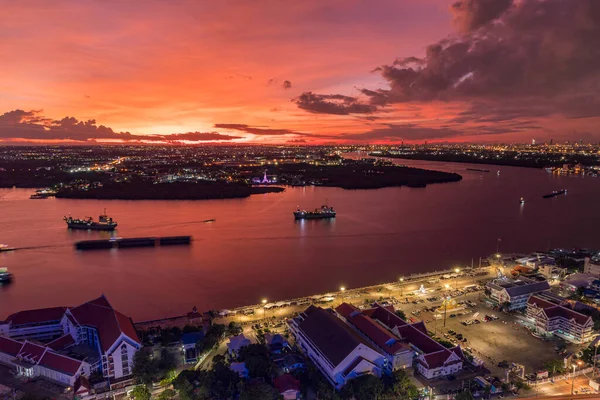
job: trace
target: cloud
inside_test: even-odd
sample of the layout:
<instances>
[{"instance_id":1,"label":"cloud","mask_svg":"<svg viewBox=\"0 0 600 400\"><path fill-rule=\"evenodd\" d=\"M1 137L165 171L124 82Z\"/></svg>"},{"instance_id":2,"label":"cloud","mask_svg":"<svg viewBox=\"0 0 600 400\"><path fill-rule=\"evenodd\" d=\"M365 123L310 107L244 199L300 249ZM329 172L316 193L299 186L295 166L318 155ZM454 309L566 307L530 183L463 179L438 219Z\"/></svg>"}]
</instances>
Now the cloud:
<instances>
[{"instance_id":1,"label":"cloud","mask_svg":"<svg viewBox=\"0 0 600 400\"><path fill-rule=\"evenodd\" d=\"M286 89L286 90L291 88L292 87L292 83L288 80L285 80L282 85L283 88Z\"/></svg>"},{"instance_id":2,"label":"cloud","mask_svg":"<svg viewBox=\"0 0 600 400\"><path fill-rule=\"evenodd\" d=\"M308 142L304 139L293 139L286 141L286 143L295 144L299 144L306 143Z\"/></svg>"},{"instance_id":3,"label":"cloud","mask_svg":"<svg viewBox=\"0 0 600 400\"><path fill-rule=\"evenodd\" d=\"M565 98L576 95L596 99L600 90L600 47L597 42L600 35L600 0L522 0L515 2L504 0L459 0L451 6L455 19L464 35L444 39L427 47L425 57L406 57L375 69L389 84L389 89L363 89L362 94L368 97L372 106L415 101L489 101L500 102L523 100L523 115L539 115L538 99L548 108L554 103L553 113L574 114Z\"/></svg>"},{"instance_id":4,"label":"cloud","mask_svg":"<svg viewBox=\"0 0 600 400\"><path fill-rule=\"evenodd\" d=\"M292 100L300 108L310 112L317 113L342 115L353 114L367 114L375 112L377 109L376 105L362 103L357 98L338 94L317 94L310 92L306 92Z\"/></svg>"},{"instance_id":5,"label":"cloud","mask_svg":"<svg viewBox=\"0 0 600 400\"><path fill-rule=\"evenodd\" d=\"M60 120L53 120L42 116L42 110L33 110L29 111L19 110L13 110L0 115L0 140L5 139L61 140L82 141L90 141L102 139L129 141L164 141L168 142L185 141L192 141L196 142L240 139L241 137L221 134L217 132L198 132L178 133L167 135L134 135L128 132L115 132L111 128L97 124L95 120L80 121L73 117L66 117Z\"/></svg>"},{"instance_id":6,"label":"cloud","mask_svg":"<svg viewBox=\"0 0 600 400\"><path fill-rule=\"evenodd\" d=\"M244 124L215 124L214 127L216 128L240 131L256 135L269 136L295 135L302 136L311 137L316 136L312 134L299 132L286 129L276 129L260 127L255 127Z\"/></svg>"},{"instance_id":7,"label":"cloud","mask_svg":"<svg viewBox=\"0 0 600 400\"><path fill-rule=\"evenodd\" d=\"M339 138L352 141L392 141L434 139L453 137L462 135L462 131L446 127L437 128L420 126L413 124L387 124L387 127L378 128L367 132L356 134L341 134Z\"/></svg>"},{"instance_id":8,"label":"cloud","mask_svg":"<svg viewBox=\"0 0 600 400\"><path fill-rule=\"evenodd\" d=\"M455 24L460 31L465 32L470 32L497 18L509 8L513 4L513 0L459 0L451 5L451 10L453 14Z\"/></svg>"}]
</instances>

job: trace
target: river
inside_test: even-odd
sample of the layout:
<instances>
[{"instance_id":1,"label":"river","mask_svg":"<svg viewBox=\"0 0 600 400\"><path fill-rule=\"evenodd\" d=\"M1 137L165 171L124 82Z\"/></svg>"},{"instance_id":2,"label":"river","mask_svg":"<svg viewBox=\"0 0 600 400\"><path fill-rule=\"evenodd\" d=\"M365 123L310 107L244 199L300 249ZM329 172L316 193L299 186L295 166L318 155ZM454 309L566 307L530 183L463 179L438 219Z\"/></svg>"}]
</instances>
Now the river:
<instances>
[{"instance_id":1,"label":"river","mask_svg":"<svg viewBox=\"0 0 600 400\"><path fill-rule=\"evenodd\" d=\"M8 267L16 281L0 288L0 319L17 310L62 305L76 305L104 293L114 306L137 321L184 314L194 306L201 310L258 303L262 297L272 301L337 290L340 286L353 287L391 281L410 273L466 265L496 251L497 239L501 237L500 252L526 252L554 247L600 247L599 216L600 178L550 175L544 170L395 159L396 163L462 174L464 180L454 183L431 185L424 189L398 188L353 191L324 187L288 188L281 194L254 195L246 199L195 201L107 201L59 199L29 200L30 189L0 189L0 243L29 248L0 254L0 266ZM118 236L193 235L194 241L191 247L156 248L78 252L72 246L76 240L109 237L105 232L69 231L61 219L65 215L97 217L104 209L119 223ZM338 211L336 220L295 222L292 215L297 206L308 208L319 206L326 201ZM568 195L543 200L542 194L567 187ZM467 171L466 167L488 169L490 173ZM526 198L526 204L519 205L520 196ZM216 219L215 223L203 223L208 219Z\"/></svg>"}]
</instances>

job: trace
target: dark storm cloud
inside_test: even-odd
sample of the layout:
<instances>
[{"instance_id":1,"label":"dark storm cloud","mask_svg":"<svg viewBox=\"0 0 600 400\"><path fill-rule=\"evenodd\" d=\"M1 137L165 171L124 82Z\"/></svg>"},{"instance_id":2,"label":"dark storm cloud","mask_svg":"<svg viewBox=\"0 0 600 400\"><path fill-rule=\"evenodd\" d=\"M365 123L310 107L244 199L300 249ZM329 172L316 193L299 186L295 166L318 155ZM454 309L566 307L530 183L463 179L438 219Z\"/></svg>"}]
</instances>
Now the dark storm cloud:
<instances>
[{"instance_id":1,"label":"dark storm cloud","mask_svg":"<svg viewBox=\"0 0 600 400\"><path fill-rule=\"evenodd\" d=\"M251 126L244 124L215 124L214 127L216 128L240 131L256 135L271 136L292 135L305 136L309 137L316 136L311 134L294 131L286 129L274 129L261 127L257 127Z\"/></svg>"},{"instance_id":2,"label":"dark storm cloud","mask_svg":"<svg viewBox=\"0 0 600 400\"><path fill-rule=\"evenodd\" d=\"M424 58L409 57L397 60L390 65L383 65L377 69L389 83L391 89L363 90L363 94L369 96L374 104L381 104L414 101L469 99L480 97L510 98L526 96L560 96L565 93L587 91L597 93L600 77L600 47L597 42L600 37L600 0L523 0L513 5L503 0L477 1L462 0L452 7L465 28L471 32L463 36L443 40L428 47ZM497 23L488 21L500 15Z\"/></svg>"},{"instance_id":3,"label":"dark storm cloud","mask_svg":"<svg viewBox=\"0 0 600 400\"><path fill-rule=\"evenodd\" d=\"M97 124L95 120L80 121L72 117L66 117L60 120L54 120L43 117L40 110L25 111L21 110L13 110L0 115L0 139L23 139L46 140L68 140L83 141L103 139L114 139L126 141L165 141L169 142L182 141L205 141L230 140L242 138L237 136L223 135L217 132L197 132L179 133L168 135L134 135L128 132L115 132L111 128Z\"/></svg>"},{"instance_id":4,"label":"dark storm cloud","mask_svg":"<svg viewBox=\"0 0 600 400\"><path fill-rule=\"evenodd\" d=\"M511 0L461 0L451 4L451 10L453 14L456 27L462 32L470 32L501 16L514 2Z\"/></svg>"},{"instance_id":5,"label":"dark storm cloud","mask_svg":"<svg viewBox=\"0 0 600 400\"><path fill-rule=\"evenodd\" d=\"M288 80L285 80L282 85L283 88L286 89L286 90L291 88L292 87L292 83Z\"/></svg>"},{"instance_id":6,"label":"dark storm cloud","mask_svg":"<svg viewBox=\"0 0 600 400\"><path fill-rule=\"evenodd\" d=\"M315 113L343 115L352 114L367 114L375 112L378 108L374 105L361 103L357 98L338 94L317 94L310 92L306 92L292 100L300 108Z\"/></svg>"}]
</instances>

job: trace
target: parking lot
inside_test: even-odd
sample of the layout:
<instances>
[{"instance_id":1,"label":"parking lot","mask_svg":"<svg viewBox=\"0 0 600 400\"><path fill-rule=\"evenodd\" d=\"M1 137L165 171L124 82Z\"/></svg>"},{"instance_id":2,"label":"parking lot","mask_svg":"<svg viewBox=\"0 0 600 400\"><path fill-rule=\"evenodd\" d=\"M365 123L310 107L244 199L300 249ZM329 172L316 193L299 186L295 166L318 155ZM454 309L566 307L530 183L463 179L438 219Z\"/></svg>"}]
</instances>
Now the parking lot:
<instances>
[{"instance_id":1,"label":"parking lot","mask_svg":"<svg viewBox=\"0 0 600 400\"><path fill-rule=\"evenodd\" d=\"M438 311L443 300L428 301L432 296L431 292L415 296L423 301L416 304L412 301L408 303L398 304L395 308L403 310L408 317L425 321L428 330L442 339L451 341L470 351L476 357L485 362L485 367L491 370L492 374L500 376L504 370L496 365L501 361L506 360L509 364L513 362L521 364L525 367L526 373L531 373L541 369L545 361L561 358L554 350L559 340L544 340L533 337L523 325L523 316L519 314L505 314L494 310L483 301L484 294L480 291L465 294L454 299L458 302L468 302L463 310L448 310L444 327L443 311ZM568 344L567 351L578 351L578 346ZM448 331L454 331L457 335L462 335L464 342L456 339L456 335L450 335ZM486 321L486 316L496 316L498 319ZM462 323L476 320L480 321L466 326ZM422 309L436 307L436 311L424 311ZM437 320L433 316L437 314L443 317ZM418 316L412 314L418 312Z\"/></svg>"}]
</instances>

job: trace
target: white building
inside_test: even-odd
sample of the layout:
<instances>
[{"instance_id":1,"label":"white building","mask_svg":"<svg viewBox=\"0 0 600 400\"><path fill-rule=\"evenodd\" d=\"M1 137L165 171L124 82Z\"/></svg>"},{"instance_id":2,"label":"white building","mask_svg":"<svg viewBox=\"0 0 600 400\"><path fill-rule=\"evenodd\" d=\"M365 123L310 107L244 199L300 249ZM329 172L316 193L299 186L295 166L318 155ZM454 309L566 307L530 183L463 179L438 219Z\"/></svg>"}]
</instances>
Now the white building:
<instances>
[{"instance_id":1,"label":"white building","mask_svg":"<svg viewBox=\"0 0 600 400\"><path fill-rule=\"evenodd\" d=\"M349 304L344 303L335 309L341 317L374 346L379 351L386 356L389 368L394 369L414 367L417 371L427 379L437 378L457 373L462 370L464 357L459 345L449 350L430 337L427 333L425 325L421 322L410 324L399 317L393 312L393 307L384 307L377 305L373 308L361 311Z\"/></svg>"},{"instance_id":2,"label":"white building","mask_svg":"<svg viewBox=\"0 0 600 400\"><path fill-rule=\"evenodd\" d=\"M386 366L386 357L377 351L340 319L334 313L318 307L311 306L297 317L288 321L289 330L295 338L297 344L300 348L314 363L321 372L336 389L343 387L348 381L364 374L372 374L379 377Z\"/></svg>"},{"instance_id":3,"label":"white building","mask_svg":"<svg viewBox=\"0 0 600 400\"><path fill-rule=\"evenodd\" d=\"M523 309L527 307L527 299L533 294L549 291L550 287L547 281L538 281L523 277L517 280L497 279L486 284L486 289L489 293L490 299L500 305L508 304L507 310L511 310Z\"/></svg>"},{"instance_id":4,"label":"white building","mask_svg":"<svg viewBox=\"0 0 600 400\"><path fill-rule=\"evenodd\" d=\"M4 323L0 323L0 334L15 340L30 339L45 342L51 350L57 352L68 346L77 345L82 345L90 349L98 355L98 361L91 364L91 370L101 370L104 377L111 378L111 382L130 379L132 372L134 353L141 348L141 343L130 318L113 309L103 294L101 297L73 308L59 307L18 312L7 317Z\"/></svg>"},{"instance_id":5,"label":"white building","mask_svg":"<svg viewBox=\"0 0 600 400\"><path fill-rule=\"evenodd\" d=\"M581 344L593 340L593 328L594 324L592 318L564 306L557 301L557 299L549 296L537 296L533 295L528 299L526 314L529 320L533 322L537 331L546 334L553 334L573 343Z\"/></svg>"},{"instance_id":6,"label":"white building","mask_svg":"<svg viewBox=\"0 0 600 400\"><path fill-rule=\"evenodd\" d=\"M247 338L246 338L243 333L235 336L230 337L227 344L228 352L232 357L236 357L239 355L239 351L243 348L251 344L251 341Z\"/></svg>"},{"instance_id":7,"label":"white building","mask_svg":"<svg viewBox=\"0 0 600 400\"><path fill-rule=\"evenodd\" d=\"M15 370L18 375L26 377L43 377L63 385L73 387L77 379L82 375L90 373L90 365L84 361L76 359L59 354L48 347L39 345L28 341L19 341L0 336L0 363L5 365Z\"/></svg>"}]
</instances>

